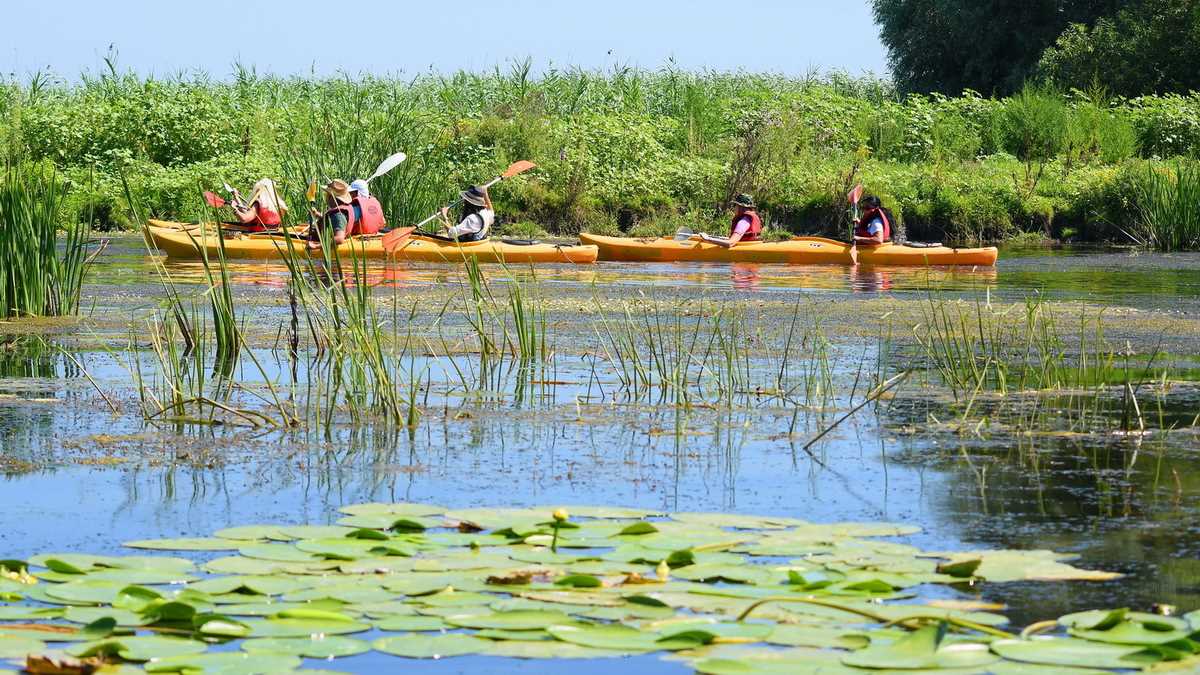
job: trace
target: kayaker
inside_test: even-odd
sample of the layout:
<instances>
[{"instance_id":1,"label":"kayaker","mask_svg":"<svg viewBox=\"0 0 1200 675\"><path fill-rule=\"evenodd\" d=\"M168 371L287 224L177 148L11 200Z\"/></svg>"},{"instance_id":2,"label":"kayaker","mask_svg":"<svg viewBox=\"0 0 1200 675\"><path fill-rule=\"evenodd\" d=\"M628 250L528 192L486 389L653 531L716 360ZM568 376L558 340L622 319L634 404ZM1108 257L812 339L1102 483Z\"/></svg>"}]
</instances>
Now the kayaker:
<instances>
[{"instance_id":1,"label":"kayaker","mask_svg":"<svg viewBox=\"0 0 1200 675\"><path fill-rule=\"evenodd\" d=\"M731 248L741 242L753 242L761 240L762 222L753 199L749 194L739 194L734 199L735 214L732 219L730 233L727 238L716 237L704 234L699 235L704 241L727 248Z\"/></svg>"},{"instance_id":2,"label":"kayaker","mask_svg":"<svg viewBox=\"0 0 1200 675\"><path fill-rule=\"evenodd\" d=\"M346 240L347 232L354 222L354 211L351 205L352 199L348 185L343 180L334 179L324 189L327 210L322 212L310 206L310 225L308 235L308 248L313 249L320 248L323 231L328 231L335 244L340 245Z\"/></svg>"},{"instance_id":3,"label":"kayaker","mask_svg":"<svg viewBox=\"0 0 1200 675\"><path fill-rule=\"evenodd\" d=\"M264 231L278 228L282 222L282 216L287 214L288 208L278 193L274 181L268 178L263 178L256 182L249 200L244 200L235 188L230 205L241 223L248 226L245 230L252 231Z\"/></svg>"},{"instance_id":4,"label":"kayaker","mask_svg":"<svg viewBox=\"0 0 1200 675\"><path fill-rule=\"evenodd\" d=\"M461 242L474 242L486 239L495 219L493 205L486 187L473 186L459 194L463 204L458 224L452 226L449 219L449 207L444 207L439 214L443 223L446 237Z\"/></svg>"},{"instance_id":5,"label":"kayaker","mask_svg":"<svg viewBox=\"0 0 1200 675\"><path fill-rule=\"evenodd\" d=\"M377 199L370 195L367 180L358 179L351 182L349 187L354 218L353 225L348 232L348 236L373 235L379 233L386 225L381 204Z\"/></svg>"},{"instance_id":6,"label":"kayaker","mask_svg":"<svg viewBox=\"0 0 1200 675\"><path fill-rule=\"evenodd\" d=\"M862 198L861 203L864 209L859 219L855 220L854 243L858 245L876 246L891 241L892 237L891 233L893 217L889 210L883 207L881 201L878 197L869 195Z\"/></svg>"}]
</instances>

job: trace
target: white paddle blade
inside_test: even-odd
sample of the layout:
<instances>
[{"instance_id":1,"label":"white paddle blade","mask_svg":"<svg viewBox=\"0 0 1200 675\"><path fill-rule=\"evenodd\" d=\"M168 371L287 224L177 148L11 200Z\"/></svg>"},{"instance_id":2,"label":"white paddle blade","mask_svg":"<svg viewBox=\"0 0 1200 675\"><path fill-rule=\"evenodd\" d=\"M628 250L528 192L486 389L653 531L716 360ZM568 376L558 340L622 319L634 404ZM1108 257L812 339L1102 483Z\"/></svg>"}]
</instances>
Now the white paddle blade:
<instances>
[{"instance_id":1,"label":"white paddle blade","mask_svg":"<svg viewBox=\"0 0 1200 675\"><path fill-rule=\"evenodd\" d=\"M675 241L679 241L680 242L689 240L695 234L692 230L688 228L682 228L678 230L674 237Z\"/></svg>"},{"instance_id":2,"label":"white paddle blade","mask_svg":"<svg viewBox=\"0 0 1200 675\"><path fill-rule=\"evenodd\" d=\"M403 152L397 152L384 160L367 180L368 182L387 173L406 160L408 156Z\"/></svg>"},{"instance_id":3,"label":"white paddle blade","mask_svg":"<svg viewBox=\"0 0 1200 675\"><path fill-rule=\"evenodd\" d=\"M223 187L227 192L232 194L235 190L227 183L223 183Z\"/></svg>"}]
</instances>

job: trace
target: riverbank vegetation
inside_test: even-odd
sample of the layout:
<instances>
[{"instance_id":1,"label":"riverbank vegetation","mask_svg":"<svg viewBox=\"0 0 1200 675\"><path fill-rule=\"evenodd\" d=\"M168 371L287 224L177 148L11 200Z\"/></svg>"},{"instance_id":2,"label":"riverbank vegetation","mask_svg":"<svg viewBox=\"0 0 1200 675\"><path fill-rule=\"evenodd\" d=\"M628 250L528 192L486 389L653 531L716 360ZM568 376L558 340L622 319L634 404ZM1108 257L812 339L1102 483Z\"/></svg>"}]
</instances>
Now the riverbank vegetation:
<instances>
[{"instance_id":1,"label":"riverbank vegetation","mask_svg":"<svg viewBox=\"0 0 1200 675\"><path fill-rule=\"evenodd\" d=\"M912 238L962 243L1038 236L1157 245L1166 248L1195 247L1195 237L1149 236L1151 214L1164 208L1156 181L1186 182L1200 148L1200 94L1113 98L1101 90L1068 92L1028 87L1010 97L902 95L887 81L839 76L809 77L629 69L602 73L552 69L535 76L531 62L517 62L491 72L385 78L278 78L240 69L227 82L198 75L146 79L110 64L108 72L67 83L41 75L0 87L0 139L7 154L31 166L55 169L74 183L69 209L89 213L99 228L131 228L122 174L151 216L188 220L200 217L198 192L227 182L244 186L264 175L279 179L290 203L302 205L308 180L359 176L390 152L405 150L411 159L372 187L395 222L410 222L431 212L464 184L478 182L516 159L532 159L541 171L497 188L495 196L507 224L535 224L554 234L624 231L642 235L672 231L680 226L722 228L722 206L737 192L753 192L774 228L795 233L845 234L845 192L860 180L894 209Z\"/></svg>"}]
</instances>

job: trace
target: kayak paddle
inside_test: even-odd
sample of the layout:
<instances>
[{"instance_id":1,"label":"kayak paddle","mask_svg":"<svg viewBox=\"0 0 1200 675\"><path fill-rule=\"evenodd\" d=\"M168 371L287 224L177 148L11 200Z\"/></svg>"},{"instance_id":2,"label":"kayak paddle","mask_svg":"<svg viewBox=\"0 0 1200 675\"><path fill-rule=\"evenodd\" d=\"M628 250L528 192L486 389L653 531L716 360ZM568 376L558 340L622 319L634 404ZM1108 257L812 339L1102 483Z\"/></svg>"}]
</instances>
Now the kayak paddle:
<instances>
[{"instance_id":1,"label":"kayak paddle","mask_svg":"<svg viewBox=\"0 0 1200 675\"><path fill-rule=\"evenodd\" d=\"M210 191L203 191L203 197L208 205L213 208L220 208L226 206L227 202L222 198L216 194Z\"/></svg>"},{"instance_id":2,"label":"kayak paddle","mask_svg":"<svg viewBox=\"0 0 1200 675\"><path fill-rule=\"evenodd\" d=\"M384 159L371 176L365 180L369 183L372 179L373 180L387 173L406 160L408 156L403 152L398 152Z\"/></svg>"},{"instance_id":3,"label":"kayak paddle","mask_svg":"<svg viewBox=\"0 0 1200 675\"><path fill-rule=\"evenodd\" d=\"M383 236L381 242L385 251L391 253L396 249L416 231L439 216L441 209L437 212L412 227L394 229ZM536 168L536 164L526 160L520 160L510 165L501 175L496 177L482 186L483 189L487 189L504 180ZM450 208L458 204L462 200L460 199L450 204L445 208Z\"/></svg>"},{"instance_id":4,"label":"kayak paddle","mask_svg":"<svg viewBox=\"0 0 1200 675\"><path fill-rule=\"evenodd\" d=\"M863 192L863 186L860 182L851 191L847 196L848 201L851 205L853 210L853 222L851 224L851 247L849 253L852 264L857 265L858 261L857 242L854 236L854 228L855 224L859 218L858 204L861 199Z\"/></svg>"}]
</instances>

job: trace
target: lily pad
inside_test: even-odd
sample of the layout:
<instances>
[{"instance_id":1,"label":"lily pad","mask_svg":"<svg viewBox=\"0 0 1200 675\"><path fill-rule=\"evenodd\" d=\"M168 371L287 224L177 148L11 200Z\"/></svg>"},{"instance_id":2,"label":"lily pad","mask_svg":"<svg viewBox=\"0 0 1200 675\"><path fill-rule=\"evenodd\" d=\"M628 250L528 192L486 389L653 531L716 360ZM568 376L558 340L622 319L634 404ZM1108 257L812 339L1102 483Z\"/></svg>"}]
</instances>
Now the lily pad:
<instances>
[{"instance_id":1,"label":"lily pad","mask_svg":"<svg viewBox=\"0 0 1200 675\"><path fill-rule=\"evenodd\" d=\"M246 640L241 644L241 648L248 653L268 653L287 654L309 658L324 659L352 656L370 651L370 644L362 640L334 635L317 635L309 638L266 638Z\"/></svg>"},{"instance_id":2,"label":"lily pad","mask_svg":"<svg viewBox=\"0 0 1200 675\"><path fill-rule=\"evenodd\" d=\"M240 546L238 542L228 539L199 537L201 538L173 538L138 540L125 542L123 545L130 548L157 550L186 551L214 551L235 550Z\"/></svg>"},{"instance_id":3,"label":"lily pad","mask_svg":"<svg viewBox=\"0 0 1200 675\"><path fill-rule=\"evenodd\" d=\"M1119 668L1136 669L1158 662L1161 657L1145 652L1141 647L1100 643L1077 639L1048 637L1025 640L998 640L991 643L990 649L1003 658L1016 661L1046 665L1103 668Z\"/></svg>"},{"instance_id":4,"label":"lily pad","mask_svg":"<svg viewBox=\"0 0 1200 675\"><path fill-rule=\"evenodd\" d=\"M307 637L320 634L331 635L341 635L358 633L370 630L373 626L355 621L337 621L306 619L271 618L266 620L249 619L244 622L250 629L250 637L261 638L288 638Z\"/></svg>"},{"instance_id":5,"label":"lily pad","mask_svg":"<svg viewBox=\"0 0 1200 675\"><path fill-rule=\"evenodd\" d=\"M435 616L413 615L398 615L384 618L375 622L375 627L381 630L391 632L416 632L439 631L444 629L448 626L441 617Z\"/></svg>"},{"instance_id":6,"label":"lily pad","mask_svg":"<svg viewBox=\"0 0 1200 675\"><path fill-rule=\"evenodd\" d=\"M979 667L997 661L996 657L986 645L966 643L944 644L946 629L945 623L934 626L925 626L904 637L893 642L873 644L866 648L843 656L841 660L843 664L857 667L879 669L930 669Z\"/></svg>"},{"instance_id":7,"label":"lily pad","mask_svg":"<svg viewBox=\"0 0 1200 675\"><path fill-rule=\"evenodd\" d=\"M45 643L36 639L25 637L20 637L0 634L0 659L23 659L27 654L43 652L46 648Z\"/></svg>"},{"instance_id":8,"label":"lily pad","mask_svg":"<svg viewBox=\"0 0 1200 675\"><path fill-rule=\"evenodd\" d=\"M278 540L283 536L278 526L270 525L252 525L248 526L238 526L221 529L213 533L213 537L243 541L261 541L271 539Z\"/></svg>"},{"instance_id":9,"label":"lily pad","mask_svg":"<svg viewBox=\"0 0 1200 675\"><path fill-rule=\"evenodd\" d=\"M219 652L162 658L144 665L145 671L152 673L191 673L242 675L269 675L274 673L287 672L300 667L303 660L296 656L281 654L253 654L233 652Z\"/></svg>"},{"instance_id":10,"label":"lily pad","mask_svg":"<svg viewBox=\"0 0 1200 675\"><path fill-rule=\"evenodd\" d=\"M544 629L554 625L566 624L571 620L565 613L561 612L542 610L518 610L505 612L495 612L486 614L453 615L443 618L447 624L458 627L480 629L499 629L517 631Z\"/></svg>"},{"instance_id":11,"label":"lily pad","mask_svg":"<svg viewBox=\"0 0 1200 675\"><path fill-rule=\"evenodd\" d=\"M381 638L374 641L371 645L375 650L402 657L422 659L434 659L486 652L493 643L488 640L457 633L431 636L419 635L406 635Z\"/></svg>"},{"instance_id":12,"label":"lily pad","mask_svg":"<svg viewBox=\"0 0 1200 675\"><path fill-rule=\"evenodd\" d=\"M119 582L89 579L60 584L45 589L45 594L52 600L63 600L68 602L93 605L110 604L115 601L119 592L129 584Z\"/></svg>"},{"instance_id":13,"label":"lily pad","mask_svg":"<svg viewBox=\"0 0 1200 675\"><path fill-rule=\"evenodd\" d=\"M586 647L581 645L555 640L509 640L491 642L484 653L490 656L523 659L582 659L619 658L634 655L640 652Z\"/></svg>"},{"instance_id":14,"label":"lily pad","mask_svg":"<svg viewBox=\"0 0 1200 675\"><path fill-rule=\"evenodd\" d=\"M696 640L684 638L662 638L658 634L644 632L621 624L593 624L591 625L560 625L547 627L546 631L556 639L586 647L633 652L647 652L686 649L695 647L699 644Z\"/></svg>"},{"instance_id":15,"label":"lily pad","mask_svg":"<svg viewBox=\"0 0 1200 675\"><path fill-rule=\"evenodd\" d=\"M153 636L128 636L78 644L67 648L66 652L75 657L106 656L114 655L128 661L142 662L182 655L203 653L206 649L206 644L193 640L173 637Z\"/></svg>"}]
</instances>

